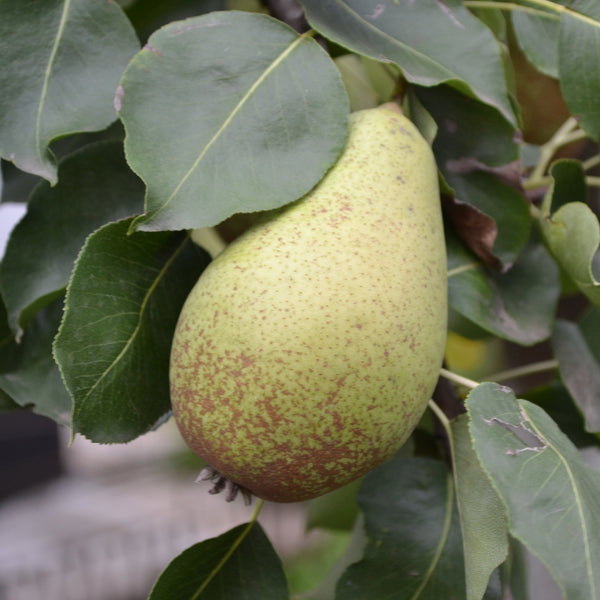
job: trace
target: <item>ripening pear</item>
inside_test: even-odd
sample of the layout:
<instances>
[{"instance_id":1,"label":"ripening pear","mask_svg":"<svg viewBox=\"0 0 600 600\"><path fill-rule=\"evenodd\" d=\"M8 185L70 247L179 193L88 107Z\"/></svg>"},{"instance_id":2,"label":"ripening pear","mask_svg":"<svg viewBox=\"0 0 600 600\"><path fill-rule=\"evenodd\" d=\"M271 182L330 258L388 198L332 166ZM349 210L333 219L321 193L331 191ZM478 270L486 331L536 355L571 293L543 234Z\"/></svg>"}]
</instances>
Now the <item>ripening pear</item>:
<instances>
[{"instance_id":1,"label":"ripening pear","mask_svg":"<svg viewBox=\"0 0 600 600\"><path fill-rule=\"evenodd\" d=\"M447 311L446 257L436 167L430 148L416 127L396 109L386 105L351 114L347 144L337 163L307 196L277 211L229 245L202 274L183 307L174 336L170 368L172 404L176 422L188 446L229 481L263 499L282 502L300 501L321 495L355 479L395 454L419 422L437 381L445 344Z\"/></svg>"}]
</instances>

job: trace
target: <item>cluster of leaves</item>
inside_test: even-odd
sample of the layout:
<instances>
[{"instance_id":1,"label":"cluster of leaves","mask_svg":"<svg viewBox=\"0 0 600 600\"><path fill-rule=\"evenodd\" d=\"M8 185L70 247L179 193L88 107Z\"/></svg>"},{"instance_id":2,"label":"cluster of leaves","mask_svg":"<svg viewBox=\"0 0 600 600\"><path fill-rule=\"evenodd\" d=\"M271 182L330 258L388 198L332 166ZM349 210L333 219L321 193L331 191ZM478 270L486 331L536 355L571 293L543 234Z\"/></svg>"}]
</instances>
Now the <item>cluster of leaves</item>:
<instances>
[{"instance_id":1,"label":"cluster of leaves","mask_svg":"<svg viewBox=\"0 0 600 600\"><path fill-rule=\"evenodd\" d=\"M600 132L600 5L597 0L449 1L302 0L305 18L293 13L297 32L257 2L109 0L0 0L0 37L4 58L0 76L0 154L3 159L3 201L27 201L27 213L11 234L0 269L0 409L32 409L99 443L126 442L160 425L169 416L168 361L171 337L182 302L211 257L192 241L191 230L215 226L231 215L277 208L306 194L335 162L344 146L348 112L396 98L432 144L440 171L447 235L450 330L465 337L546 349L547 361L483 378L492 381L551 368L549 381L538 389L522 389L523 400L499 383L480 384L445 371L454 384L472 389L463 403L459 396L452 409L432 402L432 413L444 432L446 452L437 442L427 417L399 456L366 476L356 498L355 487L321 499L311 507L314 527L354 529L348 549L333 572L305 598L465 598L472 600L528 597L522 562L523 546L542 560L568 599L600 599L600 476L585 464L579 448L597 445L600 422L600 289L596 264L600 227L592 209ZM255 520L191 548L175 559L158 581L150 598L289 598L288 586L279 558ZM555 133L550 139L527 144L518 133L534 126L521 120L528 113L519 56L560 98L564 123L541 123ZM568 320L556 318L566 298L577 299L583 308ZM268 2L272 13L286 20L286 3ZM339 522L340 508L349 505L361 514Z\"/></svg>"}]
</instances>

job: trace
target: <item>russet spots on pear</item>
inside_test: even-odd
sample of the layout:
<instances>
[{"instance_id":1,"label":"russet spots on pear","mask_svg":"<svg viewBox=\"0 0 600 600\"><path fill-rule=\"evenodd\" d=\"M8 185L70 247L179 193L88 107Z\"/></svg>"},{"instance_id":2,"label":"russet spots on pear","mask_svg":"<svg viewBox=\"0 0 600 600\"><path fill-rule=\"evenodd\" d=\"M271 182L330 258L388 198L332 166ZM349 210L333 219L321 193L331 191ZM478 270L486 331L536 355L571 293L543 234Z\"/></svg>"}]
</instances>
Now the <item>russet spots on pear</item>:
<instances>
[{"instance_id":1,"label":"russet spots on pear","mask_svg":"<svg viewBox=\"0 0 600 600\"><path fill-rule=\"evenodd\" d=\"M410 435L422 415L436 383L444 349L446 329L446 261L436 168L431 150L411 122L386 106L351 114L347 146L340 159L315 189L302 199L274 212L227 247L203 273L182 309L173 342L171 362L171 392L174 415L186 444L223 476L260 497L279 502L302 501L347 484L393 455Z\"/></svg>"}]
</instances>

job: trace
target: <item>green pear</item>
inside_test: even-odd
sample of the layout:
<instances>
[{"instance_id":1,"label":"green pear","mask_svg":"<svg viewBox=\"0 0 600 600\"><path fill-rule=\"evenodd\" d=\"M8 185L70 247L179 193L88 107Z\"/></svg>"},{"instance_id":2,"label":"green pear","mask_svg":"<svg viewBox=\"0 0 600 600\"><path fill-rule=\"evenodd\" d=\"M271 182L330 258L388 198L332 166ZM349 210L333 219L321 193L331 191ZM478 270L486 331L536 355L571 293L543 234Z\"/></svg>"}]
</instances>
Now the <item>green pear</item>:
<instances>
[{"instance_id":1,"label":"green pear","mask_svg":"<svg viewBox=\"0 0 600 600\"><path fill-rule=\"evenodd\" d=\"M337 163L308 195L276 212L229 245L205 270L184 304L174 336L170 368L172 404L176 422L189 447L227 480L263 499L281 502L301 501L324 494L355 479L395 454L420 420L438 378L446 339L447 301L446 257L436 167L431 150L414 125L397 110L386 105L351 114L347 144Z\"/></svg>"}]
</instances>

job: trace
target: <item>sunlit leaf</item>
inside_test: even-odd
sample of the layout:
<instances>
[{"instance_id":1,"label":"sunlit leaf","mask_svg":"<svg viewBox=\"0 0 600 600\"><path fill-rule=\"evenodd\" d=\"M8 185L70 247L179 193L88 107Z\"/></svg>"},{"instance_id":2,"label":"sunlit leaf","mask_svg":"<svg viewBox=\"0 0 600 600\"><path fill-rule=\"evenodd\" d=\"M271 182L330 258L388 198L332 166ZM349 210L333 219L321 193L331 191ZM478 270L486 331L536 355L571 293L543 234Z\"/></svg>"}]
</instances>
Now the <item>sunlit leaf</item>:
<instances>
[{"instance_id":1,"label":"sunlit leaf","mask_svg":"<svg viewBox=\"0 0 600 600\"><path fill-rule=\"evenodd\" d=\"M575 447L541 408L525 400L517 400L509 388L486 382L471 392L466 402L470 417L470 427L476 453L507 509L509 531L545 564L569 600L597 600L600 596L600 475L587 465Z\"/></svg>"},{"instance_id":2,"label":"sunlit leaf","mask_svg":"<svg viewBox=\"0 0 600 600\"><path fill-rule=\"evenodd\" d=\"M0 155L25 171L39 175L55 184L57 178L55 157L47 146L55 139L69 133L102 129L116 119L113 100L121 74L139 45L132 27L116 2L79 0L23 0L18 2L2 0L0 4L0 35L3 65L0 71Z\"/></svg>"},{"instance_id":3,"label":"sunlit leaf","mask_svg":"<svg viewBox=\"0 0 600 600\"><path fill-rule=\"evenodd\" d=\"M147 185L146 214L134 222L133 229L154 230L193 228L214 225L234 213L270 209L295 200L310 190L336 160L344 146L347 128L348 100L339 72L330 58L311 37L298 35L289 27L265 15L228 10L168 24L153 34L144 48L131 62L124 75L116 102L127 132L126 152L129 163Z\"/></svg>"},{"instance_id":4,"label":"sunlit leaf","mask_svg":"<svg viewBox=\"0 0 600 600\"><path fill-rule=\"evenodd\" d=\"M72 426L74 433L81 433L93 441L105 443L126 442L147 431L170 411L168 369L171 340L181 306L208 261L207 255L199 251L184 233L138 233L127 236L130 219L106 225L89 237L77 261L67 292L64 319L55 342L54 353L74 402Z\"/></svg>"}]
</instances>

